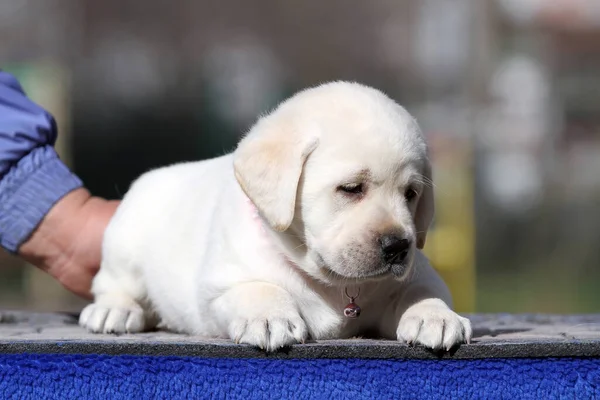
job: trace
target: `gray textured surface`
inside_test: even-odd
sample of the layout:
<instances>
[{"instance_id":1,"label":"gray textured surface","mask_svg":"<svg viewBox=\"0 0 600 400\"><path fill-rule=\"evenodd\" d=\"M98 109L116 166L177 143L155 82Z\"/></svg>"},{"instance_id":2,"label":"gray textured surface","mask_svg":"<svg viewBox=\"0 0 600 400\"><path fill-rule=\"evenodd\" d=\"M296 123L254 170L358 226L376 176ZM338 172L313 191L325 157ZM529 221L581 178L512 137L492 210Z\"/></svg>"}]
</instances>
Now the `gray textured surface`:
<instances>
[{"instance_id":1,"label":"gray textured surface","mask_svg":"<svg viewBox=\"0 0 600 400\"><path fill-rule=\"evenodd\" d=\"M464 345L448 354L435 354L421 347L414 347L393 341L359 339L322 341L293 346L283 351L268 355L257 349L243 345L236 345L229 341L200 338L163 332L151 332L142 334L117 336L89 334L78 326L76 316L65 314L40 314L0 311L0 353L24 353L119 354L144 355L219 357L339 358L357 357L364 358L461 358L540 357L591 356L600 358L600 315L575 315L571 316L490 314L469 315L475 331L472 344Z\"/></svg>"}]
</instances>

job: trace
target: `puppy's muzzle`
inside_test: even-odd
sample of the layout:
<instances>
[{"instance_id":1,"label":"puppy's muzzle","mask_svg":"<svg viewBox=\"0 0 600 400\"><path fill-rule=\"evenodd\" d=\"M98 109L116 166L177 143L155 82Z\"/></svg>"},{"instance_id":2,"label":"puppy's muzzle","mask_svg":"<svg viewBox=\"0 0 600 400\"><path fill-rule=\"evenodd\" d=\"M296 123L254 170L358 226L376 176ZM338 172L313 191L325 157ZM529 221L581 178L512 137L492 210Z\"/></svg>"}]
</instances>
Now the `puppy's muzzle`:
<instances>
[{"instance_id":1,"label":"puppy's muzzle","mask_svg":"<svg viewBox=\"0 0 600 400\"><path fill-rule=\"evenodd\" d=\"M390 234L381 237L379 241L380 242L382 257L384 262L389 265L391 270L394 275L399 276L403 275L406 268L405 262L411 247L411 241L405 238L402 238L396 235Z\"/></svg>"}]
</instances>

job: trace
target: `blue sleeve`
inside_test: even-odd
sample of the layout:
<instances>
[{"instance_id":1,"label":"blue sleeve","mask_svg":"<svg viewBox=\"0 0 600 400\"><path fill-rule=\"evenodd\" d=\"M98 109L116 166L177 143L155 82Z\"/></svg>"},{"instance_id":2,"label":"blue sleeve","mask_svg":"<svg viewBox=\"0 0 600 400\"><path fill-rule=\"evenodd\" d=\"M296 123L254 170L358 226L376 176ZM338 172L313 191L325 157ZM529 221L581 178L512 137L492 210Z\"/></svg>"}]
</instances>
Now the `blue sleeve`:
<instances>
[{"instance_id":1,"label":"blue sleeve","mask_svg":"<svg viewBox=\"0 0 600 400\"><path fill-rule=\"evenodd\" d=\"M26 241L53 205L65 195L71 191L82 186L82 182L62 163L53 147L57 136L56 125L53 117L46 111L27 97L17 80L6 72L0 71L0 246L11 252L16 252L21 244Z\"/></svg>"}]
</instances>

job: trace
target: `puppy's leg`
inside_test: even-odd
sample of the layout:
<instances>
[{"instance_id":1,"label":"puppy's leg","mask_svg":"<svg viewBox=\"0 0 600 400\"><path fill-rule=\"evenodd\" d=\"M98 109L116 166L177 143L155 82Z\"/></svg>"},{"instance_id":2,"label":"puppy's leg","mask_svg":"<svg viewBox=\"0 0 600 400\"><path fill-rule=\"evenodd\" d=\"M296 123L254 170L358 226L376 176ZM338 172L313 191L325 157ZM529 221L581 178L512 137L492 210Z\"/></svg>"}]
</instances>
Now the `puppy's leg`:
<instances>
[{"instance_id":1,"label":"puppy's leg","mask_svg":"<svg viewBox=\"0 0 600 400\"><path fill-rule=\"evenodd\" d=\"M427 262L418 267L416 279L411 282L390 311L393 312L394 317L389 319L395 322L395 335L397 339L409 343L418 343L435 350L443 349L448 350L458 344L471 341L472 331L470 322L467 318L461 317L450 308L452 303L449 291L442 279ZM385 330L389 331L394 326L388 326Z\"/></svg>"},{"instance_id":2,"label":"puppy's leg","mask_svg":"<svg viewBox=\"0 0 600 400\"><path fill-rule=\"evenodd\" d=\"M146 292L142 277L141 271L126 258L112 252L105 252L105 258L100 269L93 282L92 291L95 297L95 302L87 306L80 315L79 324L91 332L100 333L133 333L152 328L156 323L154 316L142 307Z\"/></svg>"},{"instance_id":3,"label":"puppy's leg","mask_svg":"<svg viewBox=\"0 0 600 400\"><path fill-rule=\"evenodd\" d=\"M304 341L308 336L307 326L299 311L298 306L290 294L285 290L273 284L262 282L251 282L236 285L215 300L211 305L211 309L222 330L232 339L238 343L244 343L257 346L268 351L272 351L285 346Z\"/></svg>"},{"instance_id":4,"label":"puppy's leg","mask_svg":"<svg viewBox=\"0 0 600 400\"><path fill-rule=\"evenodd\" d=\"M472 334L472 330L470 322L467 318L462 317L449 308L445 302L438 298L430 297L418 301L406 309L399 322L397 332L397 338L408 343L419 343L427 347L435 350L444 349L447 351L456 345L467 342L469 344Z\"/></svg>"}]
</instances>

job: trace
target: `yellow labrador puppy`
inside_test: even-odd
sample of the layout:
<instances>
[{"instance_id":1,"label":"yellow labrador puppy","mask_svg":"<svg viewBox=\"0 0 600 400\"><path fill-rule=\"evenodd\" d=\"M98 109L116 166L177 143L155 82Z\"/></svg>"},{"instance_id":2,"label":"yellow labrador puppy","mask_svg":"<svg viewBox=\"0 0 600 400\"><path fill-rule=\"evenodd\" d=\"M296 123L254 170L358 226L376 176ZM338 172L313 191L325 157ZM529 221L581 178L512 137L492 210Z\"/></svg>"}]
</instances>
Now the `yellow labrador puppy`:
<instances>
[{"instance_id":1,"label":"yellow labrador puppy","mask_svg":"<svg viewBox=\"0 0 600 400\"><path fill-rule=\"evenodd\" d=\"M446 286L421 252L434 211L431 171L425 141L416 122L406 110L379 91L356 83L334 82L301 91L258 120L233 154L205 161L178 164L148 172L133 183L105 233L102 266L93 283L94 302L83 310L79 323L94 333L134 333L160 325L175 331L208 337L228 338L270 351L309 339L345 338L368 334L444 350L471 339L471 323L451 310L451 296Z\"/></svg>"}]
</instances>

